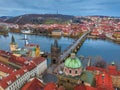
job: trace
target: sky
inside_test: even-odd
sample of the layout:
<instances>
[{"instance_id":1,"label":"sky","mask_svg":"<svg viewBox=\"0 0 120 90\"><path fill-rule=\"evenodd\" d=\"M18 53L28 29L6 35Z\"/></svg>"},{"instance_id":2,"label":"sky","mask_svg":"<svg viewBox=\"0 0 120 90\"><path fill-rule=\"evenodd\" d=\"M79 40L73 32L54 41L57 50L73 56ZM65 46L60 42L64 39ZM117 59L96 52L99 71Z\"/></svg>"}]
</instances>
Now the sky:
<instances>
[{"instance_id":1,"label":"sky","mask_svg":"<svg viewBox=\"0 0 120 90\"><path fill-rule=\"evenodd\" d=\"M25 14L58 14L56 13L61 14L69 15L80 16L90 16L95 15L112 16L120 16L120 0L0 0L0 16L17 16Z\"/></svg>"}]
</instances>

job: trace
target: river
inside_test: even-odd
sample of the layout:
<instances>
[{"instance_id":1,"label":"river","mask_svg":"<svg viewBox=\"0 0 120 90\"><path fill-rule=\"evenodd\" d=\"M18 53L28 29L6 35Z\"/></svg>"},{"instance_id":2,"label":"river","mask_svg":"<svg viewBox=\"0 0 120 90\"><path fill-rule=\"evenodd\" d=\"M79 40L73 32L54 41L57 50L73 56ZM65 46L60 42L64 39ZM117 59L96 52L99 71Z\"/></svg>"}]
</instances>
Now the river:
<instances>
[{"instance_id":1,"label":"river","mask_svg":"<svg viewBox=\"0 0 120 90\"><path fill-rule=\"evenodd\" d=\"M120 45L108 40L104 40L96 39L98 40L90 39L86 39L85 41L79 50L77 54L78 56L81 55L85 56L86 57L90 56L95 57L100 56L105 60L108 62L113 62L111 61L119 62L120 60ZM40 45L41 51L45 51L50 52L50 48L51 44L53 44L55 39L59 40L58 41L58 43L61 47L62 51L66 49L68 46L74 42L74 39L65 37L57 38L50 37L44 36L28 35L27 35L29 43L39 44ZM4 36L0 36L0 49L9 51L9 43L10 45L12 35L14 36L15 40L18 44L18 45L20 48L24 47L24 41L20 39L24 37L24 34L21 34L9 33L9 36L5 37Z\"/></svg>"}]
</instances>

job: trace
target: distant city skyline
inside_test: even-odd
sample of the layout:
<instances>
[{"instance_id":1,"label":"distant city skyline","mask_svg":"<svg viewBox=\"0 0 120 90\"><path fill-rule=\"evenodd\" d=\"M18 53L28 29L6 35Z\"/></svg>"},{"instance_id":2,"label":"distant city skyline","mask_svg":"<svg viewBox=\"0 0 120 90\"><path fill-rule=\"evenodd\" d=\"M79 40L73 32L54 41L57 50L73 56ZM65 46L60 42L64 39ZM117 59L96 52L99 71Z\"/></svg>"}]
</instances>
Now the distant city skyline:
<instances>
[{"instance_id":1,"label":"distant city skyline","mask_svg":"<svg viewBox=\"0 0 120 90\"><path fill-rule=\"evenodd\" d=\"M120 16L119 8L120 6L120 0L0 0L0 16L17 16L25 14L58 14L56 13L61 14L69 15L80 16L90 16L94 15L111 16Z\"/></svg>"}]
</instances>

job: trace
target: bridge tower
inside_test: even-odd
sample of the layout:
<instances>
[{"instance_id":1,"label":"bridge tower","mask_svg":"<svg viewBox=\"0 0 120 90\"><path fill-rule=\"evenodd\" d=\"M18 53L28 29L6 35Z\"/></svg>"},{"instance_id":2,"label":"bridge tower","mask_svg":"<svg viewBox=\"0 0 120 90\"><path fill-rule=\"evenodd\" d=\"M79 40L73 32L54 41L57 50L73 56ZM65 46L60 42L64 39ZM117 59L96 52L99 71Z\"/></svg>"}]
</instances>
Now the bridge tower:
<instances>
[{"instance_id":1,"label":"bridge tower","mask_svg":"<svg viewBox=\"0 0 120 90\"><path fill-rule=\"evenodd\" d=\"M58 61L57 60L61 53L61 48L58 44L57 40L55 39L54 43L55 44L51 45L51 63L54 64L58 63Z\"/></svg>"}]
</instances>

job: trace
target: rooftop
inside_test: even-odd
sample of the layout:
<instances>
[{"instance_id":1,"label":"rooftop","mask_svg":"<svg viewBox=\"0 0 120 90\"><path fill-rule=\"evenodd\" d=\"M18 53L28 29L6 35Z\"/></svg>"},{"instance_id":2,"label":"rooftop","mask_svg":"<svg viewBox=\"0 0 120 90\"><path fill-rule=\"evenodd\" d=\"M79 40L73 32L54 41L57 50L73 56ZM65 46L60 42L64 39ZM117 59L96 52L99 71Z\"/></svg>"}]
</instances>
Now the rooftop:
<instances>
[{"instance_id":1,"label":"rooftop","mask_svg":"<svg viewBox=\"0 0 120 90\"><path fill-rule=\"evenodd\" d=\"M44 90L45 85L38 79L37 78L33 78L32 80L28 82L23 86L21 90Z\"/></svg>"}]
</instances>

